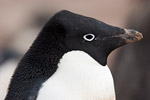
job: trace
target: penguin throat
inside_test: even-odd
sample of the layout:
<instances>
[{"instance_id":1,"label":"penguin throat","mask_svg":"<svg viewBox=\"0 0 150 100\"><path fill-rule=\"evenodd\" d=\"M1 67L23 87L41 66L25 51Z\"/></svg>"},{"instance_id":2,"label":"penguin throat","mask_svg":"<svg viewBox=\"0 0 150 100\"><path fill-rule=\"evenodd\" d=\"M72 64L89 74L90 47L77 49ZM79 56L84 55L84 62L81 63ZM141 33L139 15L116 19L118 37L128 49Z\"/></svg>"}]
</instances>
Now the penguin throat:
<instances>
[{"instance_id":1,"label":"penguin throat","mask_svg":"<svg viewBox=\"0 0 150 100\"><path fill-rule=\"evenodd\" d=\"M42 87L39 92L38 94L37 100L82 100L115 100L114 86L112 76L107 66L104 67L101 65L90 56L86 53L82 51L72 51L64 54L62 58L61 57L60 62L56 71L45 83L43 83Z\"/></svg>"}]
</instances>

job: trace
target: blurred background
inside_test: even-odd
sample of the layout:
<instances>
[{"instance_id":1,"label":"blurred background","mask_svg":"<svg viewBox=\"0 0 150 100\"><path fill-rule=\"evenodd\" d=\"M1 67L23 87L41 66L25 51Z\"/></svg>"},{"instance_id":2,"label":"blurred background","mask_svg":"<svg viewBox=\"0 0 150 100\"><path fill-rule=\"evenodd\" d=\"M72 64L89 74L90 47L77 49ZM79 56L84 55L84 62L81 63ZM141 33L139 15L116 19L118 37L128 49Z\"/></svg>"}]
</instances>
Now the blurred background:
<instances>
[{"instance_id":1,"label":"blurred background","mask_svg":"<svg viewBox=\"0 0 150 100\"><path fill-rule=\"evenodd\" d=\"M116 93L117 100L150 100L150 52L149 54L150 48L150 0L90 0L0 0L0 100L4 100L4 98L7 92L7 88L12 75L18 63L21 58L31 45L34 40L39 33L42 28L45 24L51 17L55 13L60 10L67 10L87 16L93 17L106 23L112 25L127 28L135 29L143 33L144 37L142 41L130 44L116 50L109 56L108 61L108 65L110 68L114 77Z\"/></svg>"}]
</instances>

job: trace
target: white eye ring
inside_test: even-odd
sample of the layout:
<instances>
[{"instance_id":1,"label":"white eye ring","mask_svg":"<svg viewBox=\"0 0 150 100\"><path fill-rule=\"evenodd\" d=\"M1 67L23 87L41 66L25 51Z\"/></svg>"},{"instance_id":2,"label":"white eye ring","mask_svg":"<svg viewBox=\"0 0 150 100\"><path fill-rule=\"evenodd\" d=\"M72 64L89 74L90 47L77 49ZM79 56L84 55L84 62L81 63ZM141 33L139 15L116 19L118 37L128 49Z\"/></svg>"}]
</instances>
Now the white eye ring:
<instances>
[{"instance_id":1,"label":"white eye ring","mask_svg":"<svg viewBox=\"0 0 150 100\"><path fill-rule=\"evenodd\" d=\"M95 39L95 35L93 34L87 34L83 36L84 40L89 41L91 41Z\"/></svg>"}]
</instances>

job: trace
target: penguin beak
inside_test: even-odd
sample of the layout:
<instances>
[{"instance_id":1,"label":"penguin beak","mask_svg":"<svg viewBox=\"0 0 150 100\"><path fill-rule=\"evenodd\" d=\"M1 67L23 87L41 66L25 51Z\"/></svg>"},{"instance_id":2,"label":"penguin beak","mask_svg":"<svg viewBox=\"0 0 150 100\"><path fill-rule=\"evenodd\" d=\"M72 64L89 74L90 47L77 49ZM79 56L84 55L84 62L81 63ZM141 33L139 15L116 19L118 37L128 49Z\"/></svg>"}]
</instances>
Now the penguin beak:
<instances>
[{"instance_id":1,"label":"penguin beak","mask_svg":"<svg viewBox=\"0 0 150 100\"><path fill-rule=\"evenodd\" d=\"M118 37L124 40L126 44L138 41L142 39L143 37L142 33L139 32L132 29L124 29L125 33L124 34L120 34L112 36L113 37Z\"/></svg>"}]
</instances>

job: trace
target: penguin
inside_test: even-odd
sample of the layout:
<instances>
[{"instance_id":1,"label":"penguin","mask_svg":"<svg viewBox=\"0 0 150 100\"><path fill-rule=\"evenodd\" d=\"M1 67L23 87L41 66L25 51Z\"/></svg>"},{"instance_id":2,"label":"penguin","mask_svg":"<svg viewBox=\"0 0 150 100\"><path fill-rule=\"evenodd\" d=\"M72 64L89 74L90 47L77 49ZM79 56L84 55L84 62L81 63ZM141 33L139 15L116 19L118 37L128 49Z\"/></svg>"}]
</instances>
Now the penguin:
<instances>
[{"instance_id":1,"label":"penguin","mask_svg":"<svg viewBox=\"0 0 150 100\"><path fill-rule=\"evenodd\" d=\"M115 94L113 78L109 69L106 64L108 55L115 49L119 47L128 43L134 42L142 39L142 34L134 30L128 29L124 29L106 24L104 22L96 20L96 19L77 14L66 10L61 10L63 11L58 12L49 20L40 33L30 48L24 56L18 65L15 71L10 84L7 95L5 100L115 100Z\"/></svg>"}]
</instances>

